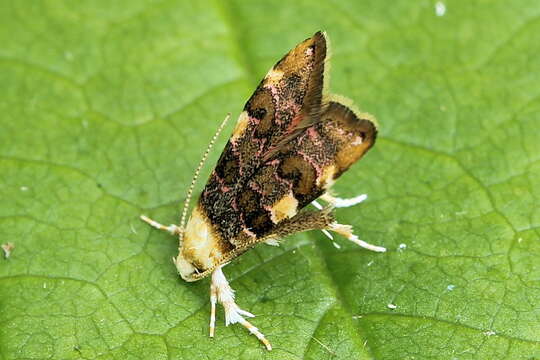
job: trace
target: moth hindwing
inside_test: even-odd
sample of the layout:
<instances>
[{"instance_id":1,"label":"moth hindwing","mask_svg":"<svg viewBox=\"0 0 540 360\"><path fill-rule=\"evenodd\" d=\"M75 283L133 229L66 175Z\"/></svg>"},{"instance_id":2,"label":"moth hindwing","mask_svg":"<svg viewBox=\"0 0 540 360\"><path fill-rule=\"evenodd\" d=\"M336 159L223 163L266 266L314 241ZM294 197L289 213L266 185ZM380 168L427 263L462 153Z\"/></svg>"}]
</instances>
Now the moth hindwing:
<instances>
[{"instance_id":1,"label":"moth hindwing","mask_svg":"<svg viewBox=\"0 0 540 360\"><path fill-rule=\"evenodd\" d=\"M187 281L196 281L212 273L210 336L214 334L215 306L218 301L224 306L227 324L239 322L271 349L270 343L255 327L244 319L253 315L237 307L231 289L222 271L224 265L260 242L276 245L279 239L293 233L314 229L336 232L363 247L379 252L386 249L359 240L353 233L351 226L339 224L335 221L332 208L353 205L365 199L365 195L350 199L335 198L328 192L334 181L373 146L377 135L374 119L370 115L353 110L346 99L327 94L325 82L327 78L328 41L324 32L318 32L299 44L274 65L266 75L246 104L226 145L186 225L184 221L188 198L180 226L172 225L167 227L145 217L145 221L156 227L180 235L180 251L174 262L181 277ZM320 198L329 204L324 209L315 201ZM311 203L318 206L319 210L303 209Z\"/></svg>"}]
</instances>

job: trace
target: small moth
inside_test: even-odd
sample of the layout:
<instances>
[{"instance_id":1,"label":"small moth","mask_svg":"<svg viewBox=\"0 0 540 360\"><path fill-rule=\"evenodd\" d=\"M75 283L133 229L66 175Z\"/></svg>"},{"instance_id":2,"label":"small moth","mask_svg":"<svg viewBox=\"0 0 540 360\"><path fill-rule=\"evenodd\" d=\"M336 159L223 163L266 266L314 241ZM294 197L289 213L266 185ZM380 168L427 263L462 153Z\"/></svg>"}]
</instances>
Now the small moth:
<instances>
[{"instance_id":1,"label":"small moth","mask_svg":"<svg viewBox=\"0 0 540 360\"><path fill-rule=\"evenodd\" d=\"M269 71L246 104L238 119L234 130L219 159L186 224L186 217L193 188L202 166L216 139L229 117L224 120L207 149L196 171L185 201L180 225L165 226L143 215L141 219L157 229L165 230L179 237L179 254L173 260L179 274L185 281L192 282L211 275L210 294L211 311L209 334L214 337L216 304L220 303L224 308L226 325L240 323L254 335L271 351L271 344L259 330L245 319L255 316L236 305L234 293L221 269L231 261L259 243L278 245L281 238L298 232L319 229L332 239L329 231L337 233L365 248L383 253L385 248L366 243L353 234L351 226L337 223L332 210L336 207L352 206L367 198L363 195L348 199L342 199L332 196L329 191L335 180L372 147L376 139L377 129L372 116L353 110L349 100L327 93L328 41L325 32L317 32L290 51ZM324 207L317 203L317 198L328 204ZM303 209L311 203L316 209Z\"/></svg>"}]
</instances>

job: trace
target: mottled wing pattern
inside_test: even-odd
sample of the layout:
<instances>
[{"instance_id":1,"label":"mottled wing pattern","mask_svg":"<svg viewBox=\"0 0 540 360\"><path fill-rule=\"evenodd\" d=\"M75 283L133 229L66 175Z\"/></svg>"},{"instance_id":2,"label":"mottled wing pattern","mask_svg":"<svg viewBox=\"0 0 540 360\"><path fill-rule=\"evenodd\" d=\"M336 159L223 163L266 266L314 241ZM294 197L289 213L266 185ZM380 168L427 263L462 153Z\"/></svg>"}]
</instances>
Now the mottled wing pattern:
<instances>
[{"instance_id":1,"label":"mottled wing pattern","mask_svg":"<svg viewBox=\"0 0 540 360\"><path fill-rule=\"evenodd\" d=\"M324 33L318 32L312 37L299 44L279 61L268 73L246 104L244 110L239 117L236 127L204 189L199 201L199 205L224 239L236 239L241 232L252 236L247 229L245 215L242 209L246 204L240 196L249 180L270 155L283 144L283 139L292 138L302 129L316 122L320 117L326 53L326 39Z\"/></svg>"},{"instance_id":2,"label":"mottled wing pattern","mask_svg":"<svg viewBox=\"0 0 540 360\"><path fill-rule=\"evenodd\" d=\"M368 115L357 114L348 107L338 102L330 101L319 121L303 130L301 134L283 146L262 166L256 172L242 192L238 196L238 202L245 226L259 238L271 233L276 224L297 214L299 210L313 201L328 189L337 178L368 151L376 140L377 130L373 122Z\"/></svg>"}]
</instances>

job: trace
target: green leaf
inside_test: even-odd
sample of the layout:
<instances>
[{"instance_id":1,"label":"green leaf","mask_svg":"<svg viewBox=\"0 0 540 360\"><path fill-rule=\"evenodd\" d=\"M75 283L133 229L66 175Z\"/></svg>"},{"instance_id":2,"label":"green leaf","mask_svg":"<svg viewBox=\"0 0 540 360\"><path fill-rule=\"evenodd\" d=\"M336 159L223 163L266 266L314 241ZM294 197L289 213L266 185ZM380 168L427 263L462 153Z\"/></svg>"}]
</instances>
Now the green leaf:
<instances>
[{"instance_id":1,"label":"green leaf","mask_svg":"<svg viewBox=\"0 0 540 360\"><path fill-rule=\"evenodd\" d=\"M9 259L0 259L0 359L504 359L540 359L540 67L540 4L536 1L343 1L103 1L5 1L0 4L0 243L16 245ZM258 315L252 322L266 334L275 350L268 352L240 326L225 327L220 307L215 339L208 338L209 282L184 283L170 261L177 251L176 239L142 224L137 217L143 212L165 223L178 223L180 205L202 152L227 112L237 115L264 72L294 45L320 29L327 30L333 45L331 91L352 97L362 109L376 115L382 128L375 148L336 183L336 191L344 197L369 193L366 203L337 211L340 222L352 224L362 239L389 247L387 254L372 253L338 238L339 250L319 232L293 235L279 248L260 245L225 268L241 307ZM222 136L208 164L214 164L227 136Z\"/></svg>"}]
</instances>

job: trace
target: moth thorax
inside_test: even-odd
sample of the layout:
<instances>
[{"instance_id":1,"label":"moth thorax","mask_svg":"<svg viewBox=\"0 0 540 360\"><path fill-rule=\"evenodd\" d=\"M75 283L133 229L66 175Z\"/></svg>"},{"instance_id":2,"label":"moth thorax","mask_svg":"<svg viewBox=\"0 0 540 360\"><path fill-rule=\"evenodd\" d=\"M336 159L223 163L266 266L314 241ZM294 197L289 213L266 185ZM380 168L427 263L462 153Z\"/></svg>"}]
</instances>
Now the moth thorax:
<instances>
[{"instance_id":1,"label":"moth thorax","mask_svg":"<svg viewBox=\"0 0 540 360\"><path fill-rule=\"evenodd\" d=\"M221 252L218 246L218 240L210 222L197 205L193 211L185 229L182 245L178 256L174 261L178 271L182 278L187 281L193 281L198 280L197 274L201 273L213 267L221 256Z\"/></svg>"}]
</instances>

